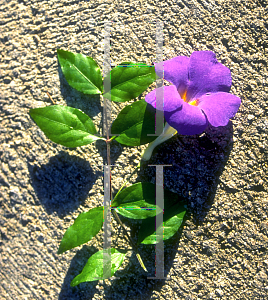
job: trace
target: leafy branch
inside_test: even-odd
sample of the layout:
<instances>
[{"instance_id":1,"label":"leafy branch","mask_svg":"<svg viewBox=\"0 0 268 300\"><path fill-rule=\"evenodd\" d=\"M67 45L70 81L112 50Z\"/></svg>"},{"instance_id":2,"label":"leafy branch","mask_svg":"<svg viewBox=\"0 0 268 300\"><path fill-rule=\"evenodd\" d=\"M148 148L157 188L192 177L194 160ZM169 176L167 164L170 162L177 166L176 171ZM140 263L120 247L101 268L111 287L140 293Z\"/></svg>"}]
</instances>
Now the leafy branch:
<instances>
[{"instance_id":1,"label":"leafy branch","mask_svg":"<svg viewBox=\"0 0 268 300\"><path fill-rule=\"evenodd\" d=\"M113 139L123 145L131 147L142 145L153 142L157 137L152 135L155 131L155 110L142 99L124 107L112 124L111 128L112 138L107 134L106 138L97 135L97 131L90 117L80 110L69 106L53 105L41 108L30 109L29 113L33 120L50 140L66 147L76 147L88 145L97 140L105 141L107 145L107 161L110 166L110 145ZM125 102L136 98L148 88L157 78L154 67L141 63L124 62L112 69L109 75L111 82L111 91L105 91L103 87L103 80L99 66L92 58L59 49L57 49L58 59L63 73L70 86L85 94L101 94L106 99L117 102ZM156 215L164 212L155 204L156 194L156 186L148 182L139 182L126 188L125 187L130 178L140 167L140 163L119 190L113 199L111 194L111 208L114 218L123 228L124 236L130 243L144 271L147 271L138 251L139 244L155 244L158 240L156 235L155 220ZM81 213L71 226L65 232L57 253L61 254L80 245L87 243L96 236L103 226L103 221L108 211L108 207L100 206ZM186 204L177 194L164 190L164 202L165 212L163 218L164 240L168 239L174 235L181 225L186 211ZM97 280L104 277L103 270L103 257L104 249L91 256L81 273L72 280L71 285L75 286L82 282ZM142 225L138 236L138 245L134 244L120 219L119 215L132 219L142 219ZM126 253L115 249L111 247L111 271L110 278L116 272L123 262Z\"/></svg>"}]
</instances>

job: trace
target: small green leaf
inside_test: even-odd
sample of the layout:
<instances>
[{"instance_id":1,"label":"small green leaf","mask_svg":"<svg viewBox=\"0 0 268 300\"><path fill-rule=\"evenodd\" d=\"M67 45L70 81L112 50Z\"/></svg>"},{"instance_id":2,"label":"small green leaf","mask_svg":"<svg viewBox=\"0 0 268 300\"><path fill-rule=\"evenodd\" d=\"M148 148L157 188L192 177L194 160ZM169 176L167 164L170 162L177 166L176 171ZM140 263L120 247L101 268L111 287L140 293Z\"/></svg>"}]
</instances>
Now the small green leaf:
<instances>
[{"instance_id":1,"label":"small green leaf","mask_svg":"<svg viewBox=\"0 0 268 300\"><path fill-rule=\"evenodd\" d=\"M181 201L171 206L168 206L168 202L167 204L168 208L164 208L163 221L163 239L166 240L170 238L177 232L183 221L184 216L186 212L186 202ZM136 243L149 244L156 244L160 238L156 236L155 223L155 218L148 218L142 221L142 224L139 231L138 242ZM165 201L165 206L166 204L167 201Z\"/></svg>"},{"instance_id":2,"label":"small green leaf","mask_svg":"<svg viewBox=\"0 0 268 300\"><path fill-rule=\"evenodd\" d=\"M58 144L68 147L76 147L86 145L91 143L99 139L106 140L102 137L94 136L97 132L93 123L89 116L82 112L81 110L66 106L58 105L53 105L45 107L42 108L30 109L30 114L32 118L49 139Z\"/></svg>"},{"instance_id":3,"label":"small green leaf","mask_svg":"<svg viewBox=\"0 0 268 300\"><path fill-rule=\"evenodd\" d=\"M119 65L111 70L111 71L108 75L111 81L111 91L104 91L104 97L113 101L118 102L124 102L135 98L139 96L143 92L155 81L157 77L154 66L149 66L144 63L123 62Z\"/></svg>"},{"instance_id":4,"label":"small green leaf","mask_svg":"<svg viewBox=\"0 0 268 300\"><path fill-rule=\"evenodd\" d=\"M75 221L74 224L69 227L65 233L62 239L60 246L58 250L58 254L61 254L66 251L81 245L89 241L99 232L102 227L103 223L103 206L97 207L89 210L88 212L84 212L79 215Z\"/></svg>"},{"instance_id":5,"label":"small green leaf","mask_svg":"<svg viewBox=\"0 0 268 300\"><path fill-rule=\"evenodd\" d=\"M103 83L100 69L97 63L91 57L87 57L82 54L78 54L58 49L57 51L59 63L60 63L62 71L66 79L70 86L81 92L85 94L102 94L103 90Z\"/></svg>"},{"instance_id":6,"label":"small green leaf","mask_svg":"<svg viewBox=\"0 0 268 300\"><path fill-rule=\"evenodd\" d=\"M78 275L72 280L71 285L73 287L83 282L87 282L99 280L98 278L103 278L103 250L100 250L94 254L89 258L87 263L80 274ZM114 274L119 268L123 262L126 253L120 252L117 250L113 248L111 248L111 278Z\"/></svg>"},{"instance_id":7,"label":"small green leaf","mask_svg":"<svg viewBox=\"0 0 268 300\"><path fill-rule=\"evenodd\" d=\"M161 209L155 205L155 201L156 189L154 184L147 182L140 182L126 188L119 193L114 199L111 206L116 208L118 213L126 217L134 219L144 219L155 216L161 212Z\"/></svg>"},{"instance_id":8,"label":"small green leaf","mask_svg":"<svg viewBox=\"0 0 268 300\"><path fill-rule=\"evenodd\" d=\"M125 204L122 204L116 208L116 211L122 215L129 218L134 219L145 219L160 213L162 211L161 210L158 206L149 204L144 200L139 200L141 201L137 201Z\"/></svg>"},{"instance_id":9,"label":"small green leaf","mask_svg":"<svg viewBox=\"0 0 268 300\"><path fill-rule=\"evenodd\" d=\"M155 134L155 109L150 105L146 103L144 99L142 99L129 105L122 109L122 110L112 124L111 131L112 134L121 134L115 138L118 142L124 145L131 146L137 146L149 143L156 139L158 136L146 136L149 134Z\"/></svg>"}]
</instances>

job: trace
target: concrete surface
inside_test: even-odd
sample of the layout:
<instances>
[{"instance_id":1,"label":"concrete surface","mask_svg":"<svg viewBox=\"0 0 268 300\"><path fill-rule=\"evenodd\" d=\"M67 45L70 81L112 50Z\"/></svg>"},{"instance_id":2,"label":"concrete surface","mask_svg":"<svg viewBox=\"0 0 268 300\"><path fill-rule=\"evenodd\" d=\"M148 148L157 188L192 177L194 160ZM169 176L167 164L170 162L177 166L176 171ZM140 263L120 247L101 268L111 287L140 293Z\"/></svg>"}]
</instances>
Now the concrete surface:
<instances>
[{"instance_id":1,"label":"concrete surface","mask_svg":"<svg viewBox=\"0 0 268 300\"><path fill-rule=\"evenodd\" d=\"M267 1L101 1L36 1L2 0L0 9L1 23L1 72L0 76L1 94L1 135L0 150L1 160L0 183L1 246L0 299L59 299L63 300L98 299L266 299L268 292L267 274L268 264L267 248L268 244L267 149L268 113L267 90ZM176 136L159 147L149 163L174 164L165 170L165 187L187 198L190 209L183 227L165 246L165 274L170 280L153 280L146 277L154 275L154 247L141 247L141 255L150 273L145 273L139 266L134 255L130 253L122 269L116 275L121 278L103 282L84 283L74 288L70 287L70 282L82 269L90 255L102 247L102 232L86 245L59 256L57 250L63 234L80 213L103 203L103 172L100 166L105 163L106 150L103 142L74 149L69 149L49 141L29 117L29 109L53 104L47 95L48 91L56 104L73 106L83 110L92 118L98 127L102 122L102 105L98 97L85 96L68 86L58 66L56 49L59 48L92 56L102 67L103 55L103 22L107 20L112 20L111 45L111 61L115 65L123 61L141 61L152 64L155 59L155 28L156 20L164 21L164 60L179 55L188 55L197 50L211 50L215 52L219 61L231 69L233 80L231 92L242 99L242 104L235 118L224 128L209 128L201 136L181 137ZM114 192L118 189L139 159L142 147L128 148L112 142L112 177ZM138 178L154 182L155 176L154 167L142 168ZM126 246L120 228L114 225L113 242L122 248ZM125 104L113 104L114 113Z\"/></svg>"}]
</instances>

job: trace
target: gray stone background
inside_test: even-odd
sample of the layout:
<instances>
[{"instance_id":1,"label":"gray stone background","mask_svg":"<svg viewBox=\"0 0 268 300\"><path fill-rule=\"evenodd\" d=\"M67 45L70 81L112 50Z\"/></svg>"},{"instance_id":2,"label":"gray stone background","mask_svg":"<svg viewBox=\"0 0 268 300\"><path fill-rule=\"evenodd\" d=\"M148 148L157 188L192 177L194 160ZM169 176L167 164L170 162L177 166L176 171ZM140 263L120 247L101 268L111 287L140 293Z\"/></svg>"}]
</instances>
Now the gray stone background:
<instances>
[{"instance_id":1,"label":"gray stone background","mask_svg":"<svg viewBox=\"0 0 268 300\"><path fill-rule=\"evenodd\" d=\"M70 1L64 0L44 1L2 0L0 9L1 23L1 72L0 76L1 94L1 142L0 146L1 164L0 180L1 184L1 256L0 299L189 299L265 299L268 293L267 272L268 267L267 174L267 133L268 129L267 74L267 1L256 0L218 1ZM165 187L186 198L189 209L181 230L165 244L165 274L170 280L153 280L146 277L154 275L154 246L140 246L140 253L149 272L145 273L138 264L134 254L130 252L121 269L116 273L117 279L81 284L73 289L69 283L82 269L88 258L102 247L102 231L86 245L74 249L59 256L57 252L63 234L81 212L103 204L103 171L101 167L106 161L105 143L101 142L73 149L57 145L46 138L29 116L29 109L51 105L47 92L51 95L55 104L67 105L82 109L91 117L98 128L102 126L102 104L99 98L78 93L67 84L60 70L56 54L57 48L85 54L94 58L102 68L103 58L103 21L113 20L111 34L111 56L112 66L124 61L141 61L151 65L155 59L155 25L157 20L164 21L164 60L180 55L190 56L193 51L210 50L215 52L219 61L231 69L233 81L231 92L242 99L242 104L237 114L226 127L209 128L199 136L176 136L158 147L149 164L174 164L164 171ZM113 141L111 155L113 192L117 191L126 177L137 164L143 147L127 148ZM143 180L155 182L155 172L153 167L144 167L132 181ZM129 247L122 238L122 230L113 222L113 244L120 248ZM113 118L125 104L113 104ZM128 228L138 225L127 221ZM135 239L135 230L131 233Z\"/></svg>"}]
</instances>

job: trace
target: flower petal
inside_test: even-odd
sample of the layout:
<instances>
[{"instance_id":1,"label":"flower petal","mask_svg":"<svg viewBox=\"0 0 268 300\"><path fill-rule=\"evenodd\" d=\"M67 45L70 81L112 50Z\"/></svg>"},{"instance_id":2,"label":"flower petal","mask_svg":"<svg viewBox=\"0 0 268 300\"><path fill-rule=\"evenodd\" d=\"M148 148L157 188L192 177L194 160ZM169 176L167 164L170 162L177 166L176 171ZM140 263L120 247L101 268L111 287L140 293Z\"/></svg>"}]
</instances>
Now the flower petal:
<instances>
[{"instance_id":1,"label":"flower petal","mask_svg":"<svg viewBox=\"0 0 268 300\"><path fill-rule=\"evenodd\" d=\"M181 56L179 56L163 62L164 75L164 79L170 82L175 85L181 97L186 90L188 83L188 71L189 57ZM155 70L157 75L161 77L162 63L156 63L155 66Z\"/></svg>"},{"instance_id":2,"label":"flower petal","mask_svg":"<svg viewBox=\"0 0 268 300\"><path fill-rule=\"evenodd\" d=\"M165 112L164 115L167 122L171 127L175 128L178 132L178 134L185 135L193 135L202 133L206 128L208 126L208 122L206 117L200 109L196 106L191 105L185 102L183 102L183 104L180 108L175 111L169 112Z\"/></svg>"},{"instance_id":3,"label":"flower petal","mask_svg":"<svg viewBox=\"0 0 268 300\"><path fill-rule=\"evenodd\" d=\"M199 99L198 107L203 110L210 124L215 127L222 126L226 126L228 123L230 118L234 117L239 108L241 103L241 99L234 95L227 93L221 92L217 92L219 93L214 93L209 95L205 95Z\"/></svg>"},{"instance_id":4,"label":"flower petal","mask_svg":"<svg viewBox=\"0 0 268 300\"><path fill-rule=\"evenodd\" d=\"M220 92L229 92L232 82L231 73L229 69L217 61L215 53L211 51L196 51L191 54L189 63L188 67L189 71L189 82L186 99L187 101L196 99L209 92L211 93Z\"/></svg>"},{"instance_id":5,"label":"flower petal","mask_svg":"<svg viewBox=\"0 0 268 300\"><path fill-rule=\"evenodd\" d=\"M163 103L164 111L170 112L175 110L181 107L184 102L181 98L177 91L176 87L173 85L169 86L165 86L160 88L155 89L145 96L145 101L150 104L155 108L156 108L156 101L159 99L156 99L156 94L162 95L164 96ZM158 101L162 101L161 97ZM162 94L162 88L164 92Z\"/></svg>"}]
</instances>

